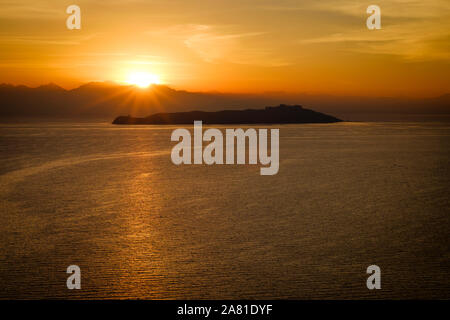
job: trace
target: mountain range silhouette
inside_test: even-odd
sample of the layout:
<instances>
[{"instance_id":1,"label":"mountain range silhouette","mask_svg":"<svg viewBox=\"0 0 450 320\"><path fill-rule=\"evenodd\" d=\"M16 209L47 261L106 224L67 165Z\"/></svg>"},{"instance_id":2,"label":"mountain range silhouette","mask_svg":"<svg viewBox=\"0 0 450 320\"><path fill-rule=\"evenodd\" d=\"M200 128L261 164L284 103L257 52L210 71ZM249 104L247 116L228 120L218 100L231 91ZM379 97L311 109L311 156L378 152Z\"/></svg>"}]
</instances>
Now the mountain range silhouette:
<instances>
[{"instance_id":1,"label":"mountain range silhouette","mask_svg":"<svg viewBox=\"0 0 450 320\"><path fill-rule=\"evenodd\" d=\"M0 117L61 117L96 118L112 119L121 114L128 114L135 117L142 117L157 113L184 112L195 110L204 111L234 110L241 109L258 108L262 106L283 104L296 105L300 104L321 112L332 114L337 117L348 120L381 119L390 119L396 116L405 116L412 115L428 117L432 116L438 119L450 117L450 93L439 97L422 99L404 98L375 97L348 97L277 92L268 92L257 94L225 93L211 92L192 92L181 90L177 90L165 85L153 85L145 89L109 82L91 82L69 90L52 83L33 88L21 85L0 84Z\"/></svg>"}]
</instances>

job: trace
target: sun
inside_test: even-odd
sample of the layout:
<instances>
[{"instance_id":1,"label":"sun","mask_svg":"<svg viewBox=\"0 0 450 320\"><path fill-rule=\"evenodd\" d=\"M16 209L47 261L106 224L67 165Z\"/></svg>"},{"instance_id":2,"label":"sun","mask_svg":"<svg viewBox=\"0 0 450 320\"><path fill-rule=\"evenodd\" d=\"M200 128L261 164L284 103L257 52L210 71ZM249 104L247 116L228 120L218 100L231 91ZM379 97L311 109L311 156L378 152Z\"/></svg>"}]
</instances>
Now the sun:
<instances>
[{"instance_id":1,"label":"sun","mask_svg":"<svg viewBox=\"0 0 450 320\"><path fill-rule=\"evenodd\" d=\"M131 85L133 85L137 86L141 88L145 88L153 84L159 84L161 83L160 79L157 75L145 72L131 72L128 76L125 82Z\"/></svg>"}]
</instances>

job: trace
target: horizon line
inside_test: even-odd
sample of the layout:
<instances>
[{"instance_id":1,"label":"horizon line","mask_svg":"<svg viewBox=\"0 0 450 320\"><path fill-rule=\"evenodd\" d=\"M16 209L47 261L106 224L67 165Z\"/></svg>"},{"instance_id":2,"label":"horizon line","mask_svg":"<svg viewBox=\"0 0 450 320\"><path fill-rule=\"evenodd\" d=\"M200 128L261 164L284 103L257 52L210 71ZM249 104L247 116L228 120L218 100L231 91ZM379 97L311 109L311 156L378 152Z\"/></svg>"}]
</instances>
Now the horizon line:
<instances>
[{"instance_id":1,"label":"horizon line","mask_svg":"<svg viewBox=\"0 0 450 320\"><path fill-rule=\"evenodd\" d=\"M72 88L67 88L51 81L52 82L45 83L35 86L24 84L17 84L5 82L0 83L0 87L10 86L11 87L25 87L29 89L37 89L48 86L54 86L62 89L65 91L72 91L91 84L110 84L121 87L131 87L139 91L145 92L153 87L165 87L175 91L202 94L211 94L234 95L243 95L262 96L270 94L295 95L300 95L322 97L356 98L388 99L402 99L415 100L439 98L447 96L450 96L450 92L446 92L438 95L430 95L417 97L413 97L404 95L390 96L357 95L336 94L330 93L306 92L296 91L298 92L290 91L280 91L280 90L256 92L228 92L215 90L203 91L192 91L173 87L169 84L162 83L158 84L154 83L145 88L139 88L137 85L121 83L116 81L110 80L98 81L100 80L94 80L92 81L88 81Z\"/></svg>"}]
</instances>

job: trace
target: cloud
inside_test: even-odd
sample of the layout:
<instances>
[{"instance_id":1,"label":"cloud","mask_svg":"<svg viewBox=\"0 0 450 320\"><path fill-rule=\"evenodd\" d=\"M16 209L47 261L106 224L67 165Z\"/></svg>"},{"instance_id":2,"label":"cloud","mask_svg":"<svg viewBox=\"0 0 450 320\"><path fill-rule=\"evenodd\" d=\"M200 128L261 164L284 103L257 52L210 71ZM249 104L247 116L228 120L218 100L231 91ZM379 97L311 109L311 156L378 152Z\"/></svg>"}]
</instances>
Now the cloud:
<instances>
[{"instance_id":1,"label":"cloud","mask_svg":"<svg viewBox=\"0 0 450 320\"><path fill-rule=\"evenodd\" d=\"M301 39L297 42L303 45L327 45L334 49L367 54L379 54L396 56L409 61L442 60L450 60L449 49L445 44L450 37L450 2L438 0L422 1L404 0L378 1L381 11L381 20L382 30L375 30L371 31L365 28L365 20L368 15L362 10L360 2L345 0L334 5L335 1L325 0L310 6L313 8L333 13L335 18L336 13L344 15L360 15L361 23L357 25L349 24L344 21L337 24L340 28L333 28L339 32L323 33L314 37Z\"/></svg>"},{"instance_id":2,"label":"cloud","mask_svg":"<svg viewBox=\"0 0 450 320\"><path fill-rule=\"evenodd\" d=\"M434 17L438 17L447 14L450 10L450 2L447 0L378 0L373 3L355 0L323 0L319 1L313 0L300 1L294 0L281 0L275 3L257 5L257 9L271 11L282 11L286 12L293 11L317 11L334 15L337 13L344 15L349 15L361 17L365 15L365 10L369 5L374 4L380 6L383 15L391 17L427 18Z\"/></svg>"},{"instance_id":3,"label":"cloud","mask_svg":"<svg viewBox=\"0 0 450 320\"><path fill-rule=\"evenodd\" d=\"M187 24L185 25L177 25L155 31L148 32L149 34L161 36L177 40L207 63L218 63L225 62L238 64L255 65L269 67L275 67L289 65L289 62L277 57L277 55L268 47L255 40L268 34L265 32L233 32L233 26L217 26L198 24Z\"/></svg>"},{"instance_id":4,"label":"cloud","mask_svg":"<svg viewBox=\"0 0 450 320\"><path fill-rule=\"evenodd\" d=\"M53 37L31 36L0 36L0 43L12 43L10 42L19 43L41 44L62 45L78 45L83 42L88 41L93 39L99 35L99 33L94 33L96 34L92 34L84 36L76 36L69 38L73 40L67 40L67 37Z\"/></svg>"},{"instance_id":5,"label":"cloud","mask_svg":"<svg viewBox=\"0 0 450 320\"><path fill-rule=\"evenodd\" d=\"M58 10L53 3L53 5L44 1L32 1L17 0L13 2L5 1L0 2L0 17L4 19L15 19L13 20L22 19L28 20L33 19L45 20L54 19L58 19L65 15L66 6L61 6Z\"/></svg>"},{"instance_id":6,"label":"cloud","mask_svg":"<svg viewBox=\"0 0 450 320\"><path fill-rule=\"evenodd\" d=\"M413 61L438 60L450 60L449 42L450 34L441 34L425 31L419 32L415 30L410 30L399 27L386 28L385 30L367 31L357 31L342 33L337 33L321 37L299 40L299 43L305 45L323 45L332 46L341 50L367 54L380 54L397 56L406 60Z\"/></svg>"}]
</instances>

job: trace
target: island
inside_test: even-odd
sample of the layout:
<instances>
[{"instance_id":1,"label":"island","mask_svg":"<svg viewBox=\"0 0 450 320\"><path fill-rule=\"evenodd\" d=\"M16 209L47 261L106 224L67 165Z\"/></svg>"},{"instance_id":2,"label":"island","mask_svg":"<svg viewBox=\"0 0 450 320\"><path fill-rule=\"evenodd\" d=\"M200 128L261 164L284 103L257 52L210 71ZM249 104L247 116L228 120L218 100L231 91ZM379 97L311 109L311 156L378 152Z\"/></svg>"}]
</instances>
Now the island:
<instances>
[{"instance_id":1,"label":"island","mask_svg":"<svg viewBox=\"0 0 450 320\"><path fill-rule=\"evenodd\" d=\"M283 124L306 123L333 123L343 121L338 118L308 109L306 109L299 105L282 105L272 107L270 106L263 109L227 110L213 112L199 111L168 113L158 113L142 118L127 116L119 116L111 123L122 125L157 125L190 124L197 120L201 120L205 124Z\"/></svg>"}]
</instances>

